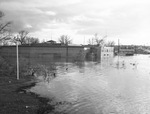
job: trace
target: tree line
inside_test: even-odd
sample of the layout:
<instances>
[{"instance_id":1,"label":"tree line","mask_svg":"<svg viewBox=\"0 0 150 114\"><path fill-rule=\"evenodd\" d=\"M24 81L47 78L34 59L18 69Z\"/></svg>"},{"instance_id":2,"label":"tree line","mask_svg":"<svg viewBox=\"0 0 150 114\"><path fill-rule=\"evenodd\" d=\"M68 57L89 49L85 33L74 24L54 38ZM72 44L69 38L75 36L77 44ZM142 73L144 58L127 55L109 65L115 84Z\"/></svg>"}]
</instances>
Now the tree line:
<instances>
[{"instance_id":1,"label":"tree line","mask_svg":"<svg viewBox=\"0 0 150 114\"><path fill-rule=\"evenodd\" d=\"M28 35L29 33L29 32L24 30L20 30L19 32L14 34L12 33L11 32L11 27L12 23L11 21L7 22L3 22L3 17L5 16L3 12L1 10L0 13L0 44L3 45L11 45L16 44L17 41L20 45L26 44L30 44L39 43L39 39L34 37L32 37Z\"/></svg>"},{"instance_id":2,"label":"tree line","mask_svg":"<svg viewBox=\"0 0 150 114\"><path fill-rule=\"evenodd\" d=\"M11 29L10 25L13 23L11 21L7 22L6 23L2 21L3 17L5 16L3 12L1 10L0 13L0 45L11 45L16 44L17 41L20 44L18 45L31 44L35 44L40 43L39 38L37 38L29 36L29 32L25 30L21 30L17 33L13 34L11 33ZM58 41L62 44L70 44L72 43L72 39L69 39L71 38L67 35L61 35L59 39L58 37Z\"/></svg>"},{"instance_id":3,"label":"tree line","mask_svg":"<svg viewBox=\"0 0 150 114\"><path fill-rule=\"evenodd\" d=\"M106 42L107 35L103 36L99 36L98 33L95 33L93 37L88 40L88 44L91 45L104 46L114 46L115 44L115 42L113 41L108 41Z\"/></svg>"}]
</instances>

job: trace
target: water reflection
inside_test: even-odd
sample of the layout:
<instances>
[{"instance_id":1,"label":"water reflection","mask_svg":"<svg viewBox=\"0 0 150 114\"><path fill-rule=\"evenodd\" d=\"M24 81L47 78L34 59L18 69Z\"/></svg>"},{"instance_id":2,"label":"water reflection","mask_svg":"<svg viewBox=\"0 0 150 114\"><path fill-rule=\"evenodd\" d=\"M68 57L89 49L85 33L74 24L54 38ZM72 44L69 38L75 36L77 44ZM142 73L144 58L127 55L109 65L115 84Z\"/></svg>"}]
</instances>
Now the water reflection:
<instances>
[{"instance_id":1,"label":"water reflection","mask_svg":"<svg viewBox=\"0 0 150 114\"><path fill-rule=\"evenodd\" d=\"M137 55L139 56L121 57L119 58L119 62L120 66L116 68L116 64L118 61L118 57L111 60L104 60L100 63L93 62L89 62L82 64L59 64L56 66L57 70L57 77L50 81L49 83L41 82L31 89L32 92L36 92L42 96L49 98L54 98L53 104L55 104L56 108L56 112L72 114L146 114L150 113L150 60L149 56L145 55ZM122 67L122 61L124 61L125 68ZM136 67L132 64L136 62L137 63ZM65 69L68 68L68 70Z\"/></svg>"}]
</instances>

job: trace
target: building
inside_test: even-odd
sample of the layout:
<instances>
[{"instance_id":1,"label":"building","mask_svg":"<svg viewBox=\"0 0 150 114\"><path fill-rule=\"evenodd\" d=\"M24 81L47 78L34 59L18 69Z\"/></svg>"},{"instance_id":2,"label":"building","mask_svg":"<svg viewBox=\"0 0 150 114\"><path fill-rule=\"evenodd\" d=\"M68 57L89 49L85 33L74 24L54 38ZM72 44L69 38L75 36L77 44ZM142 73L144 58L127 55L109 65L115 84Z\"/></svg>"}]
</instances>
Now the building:
<instances>
[{"instance_id":1,"label":"building","mask_svg":"<svg viewBox=\"0 0 150 114\"><path fill-rule=\"evenodd\" d=\"M102 46L103 47L99 46L95 45L96 46L90 45L92 46L88 45L85 45L85 47L89 49L86 50L86 60L91 61L101 61L103 59L108 58L106 59L111 58L115 57L114 56L114 47L110 47Z\"/></svg>"},{"instance_id":2,"label":"building","mask_svg":"<svg viewBox=\"0 0 150 114\"><path fill-rule=\"evenodd\" d=\"M55 42L57 41L51 40L50 40L45 43L52 44L53 44L53 45L57 43Z\"/></svg>"},{"instance_id":3,"label":"building","mask_svg":"<svg viewBox=\"0 0 150 114\"><path fill-rule=\"evenodd\" d=\"M126 45L122 45L120 46L116 46L115 49L115 54L118 55L125 56L134 55L135 51L135 47L134 46Z\"/></svg>"},{"instance_id":4,"label":"building","mask_svg":"<svg viewBox=\"0 0 150 114\"><path fill-rule=\"evenodd\" d=\"M25 59L28 63L29 65L34 64L48 64L52 62L73 62L77 60L77 56L78 58L80 53L80 56L83 52L84 54L84 47L82 46L70 46L52 45L41 45L37 44L39 45L21 45L18 47L19 53L19 59ZM0 47L0 55L8 60L12 63L15 63L16 61L16 46L4 46Z\"/></svg>"},{"instance_id":5,"label":"building","mask_svg":"<svg viewBox=\"0 0 150 114\"><path fill-rule=\"evenodd\" d=\"M102 48L101 46L101 55L100 53L101 59L110 58L114 57L114 47L107 47L103 46Z\"/></svg>"}]
</instances>

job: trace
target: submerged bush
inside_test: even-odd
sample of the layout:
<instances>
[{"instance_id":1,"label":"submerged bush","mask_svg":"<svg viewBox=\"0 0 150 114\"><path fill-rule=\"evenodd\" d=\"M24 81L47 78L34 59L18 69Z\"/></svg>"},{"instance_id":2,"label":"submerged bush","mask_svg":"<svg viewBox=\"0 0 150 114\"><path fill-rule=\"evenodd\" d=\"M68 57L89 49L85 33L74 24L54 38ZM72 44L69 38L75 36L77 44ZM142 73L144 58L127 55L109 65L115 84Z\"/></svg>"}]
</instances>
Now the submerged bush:
<instances>
[{"instance_id":1,"label":"submerged bush","mask_svg":"<svg viewBox=\"0 0 150 114\"><path fill-rule=\"evenodd\" d=\"M0 55L0 76L9 76L11 74L12 70L11 66L10 66L6 60L2 57Z\"/></svg>"},{"instance_id":2,"label":"submerged bush","mask_svg":"<svg viewBox=\"0 0 150 114\"><path fill-rule=\"evenodd\" d=\"M40 65L42 64L34 65L30 65L28 60L26 58L20 57L19 58L19 74L20 78L24 78L29 77L27 78L42 76L45 81L49 81L52 78L56 77L56 66L55 64L51 64L47 66L48 65ZM16 62L11 63L11 61L4 59L6 58L0 57L0 76L7 76L16 77L17 73L17 66Z\"/></svg>"},{"instance_id":3,"label":"submerged bush","mask_svg":"<svg viewBox=\"0 0 150 114\"><path fill-rule=\"evenodd\" d=\"M77 54L74 58L74 62L83 62L85 58L85 53L84 52L80 50L78 54L77 52Z\"/></svg>"},{"instance_id":4,"label":"submerged bush","mask_svg":"<svg viewBox=\"0 0 150 114\"><path fill-rule=\"evenodd\" d=\"M56 77L56 65L54 64L50 64L49 66L45 65L42 65L38 64L40 65L35 65L30 67L30 71L29 71L31 75L37 77L39 76L44 77L42 78L46 81L48 81L52 78Z\"/></svg>"},{"instance_id":5,"label":"submerged bush","mask_svg":"<svg viewBox=\"0 0 150 114\"><path fill-rule=\"evenodd\" d=\"M7 59L0 56L0 75L3 76L12 76L10 77L15 76L17 75L17 66L16 62L12 63L8 60ZM21 77L28 75L29 66L27 60L26 59L21 57L20 59L19 57L19 73Z\"/></svg>"}]
</instances>

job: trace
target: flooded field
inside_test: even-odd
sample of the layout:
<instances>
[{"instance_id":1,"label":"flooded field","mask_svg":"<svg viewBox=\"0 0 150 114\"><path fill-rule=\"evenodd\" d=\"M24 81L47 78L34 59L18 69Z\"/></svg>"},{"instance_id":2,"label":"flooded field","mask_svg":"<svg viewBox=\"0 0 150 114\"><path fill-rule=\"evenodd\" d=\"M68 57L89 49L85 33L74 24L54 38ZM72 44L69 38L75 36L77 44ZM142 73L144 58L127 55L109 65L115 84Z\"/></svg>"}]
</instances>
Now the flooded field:
<instances>
[{"instance_id":1,"label":"flooded field","mask_svg":"<svg viewBox=\"0 0 150 114\"><path fill-rule=\"evenodd\" d=\"M52 79L49 83L44 81L39 82L35 87L31 88L30 92L31 91L36 93L44 97L54 100L49 103L55 106L55 112L63 114L63 113L68 114L150 114L150 55L134 55L136 56L116 57L111 60L105 59L100 63L94 62L86 62L83 64L75 64L71 63L65 64L66 63L56 65L57 70L56 74L56 78Z\"/></svg>"}]
</instances>

